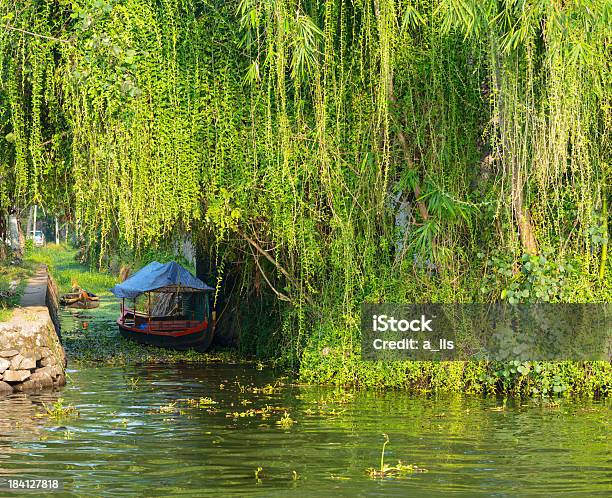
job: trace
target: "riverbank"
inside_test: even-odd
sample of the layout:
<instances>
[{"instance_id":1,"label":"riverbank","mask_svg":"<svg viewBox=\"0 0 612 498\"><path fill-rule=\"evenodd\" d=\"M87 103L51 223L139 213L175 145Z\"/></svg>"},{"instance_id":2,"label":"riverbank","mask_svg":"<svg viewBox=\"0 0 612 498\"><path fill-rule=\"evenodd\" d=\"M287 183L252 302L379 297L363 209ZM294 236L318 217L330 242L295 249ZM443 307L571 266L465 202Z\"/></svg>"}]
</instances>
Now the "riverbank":
<instances>
[{"instance_id":1,"label":"riverbank","mask_svg":"<svg viewBox=\"0 0 612 498\"><path fill-rule=\"evenodd\" d=\"M0 323L0 394L5 395L15 392L35 391L45 388L64 386L66 380L65 373L66 357L58 336L59 326L57 319L57 303L53 281L49 278L46 267L41 265L28 281L20 300L20 306L13 311L9 320Z\"/></svg>"},{"instance_id":2,"label":"riverbank","mask_svg":"<svg viewBox=\"0 0 612 498\"><path fill-rule=\"evenodd\" d=\"M471 394L534 396L538 397L561 396L608 397L612 383L612 365L608 362L440 362L396 362L390 363L364 362L350 344L344 344L335 339L343 336L341 331L334 333L312 334L313 339L302 354L300 364L295 372L303 383L333 385L374 389L399 389L421 394L461 392ZM61 292L69 291L72 281L101 297L100 307L93 310L63 310L63 339L66 350L72 362L83 365L103 365L241 363L270 364L268 359L253 360L245 357L236 349L201 353L193 351L176 351L138 344L120 337L115 323L119 304L109 290L118 279L112 274L92 271L75 260L76 251L67 247L50 245L32 251L27 258L30 264L45 262L59 284Z\"/></svg>"},{"instance_id":3,"label":"riverbank","mask_svg":"<svg viewBox=\"0 0 612 498\"><path fill-rule=\"evenodd\" d=\"M388 363L363 361L358 353L352 352L343 353L341 348L331 348L327 346L304 351L300 368L300 380L305 383L351 386L377 390L398 389L424 395L448 393L462 393L476 395L542 397L584 397L605 398L609 396L612 385L612 365L606 361L588 362L565 361L555 362L519 362L455 361L451 362L405 361Z\"/></svg>"},{"instance_id":4,"label":"riverbank","mask_svg":"<svg viewBox=\"0 0 612 498\"><path fill-rule=\"evenodd\" d=\"M28 250L24 258L24 263L30 266L34 266L42 264L46 265L56 282L60 293L66 293L71 291L74 284L96 294L103 294L110 295L109 289L118 281L117 277L107 272L94 271L77 261L77 250L62 244L48 244L42 247L36 247Z\"/></svg>"}]
</instances>

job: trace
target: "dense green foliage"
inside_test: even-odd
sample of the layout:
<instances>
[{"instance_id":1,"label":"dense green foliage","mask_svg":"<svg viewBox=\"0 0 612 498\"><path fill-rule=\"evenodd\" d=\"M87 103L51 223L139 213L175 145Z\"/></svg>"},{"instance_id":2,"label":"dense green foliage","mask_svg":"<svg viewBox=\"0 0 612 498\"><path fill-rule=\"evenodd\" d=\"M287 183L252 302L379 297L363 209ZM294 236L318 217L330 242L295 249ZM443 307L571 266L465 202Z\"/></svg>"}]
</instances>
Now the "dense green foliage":
<instances>
[{"instance_id":1,"label":"dense green foliage","mask_svg":"<svg viewBox=\"0 0 612 498\"><path fill-rule=\"evenodd\" d=\"M19 303L27 282L27 278L33 273L31 269L28 265L20 266L7 264L9 262L0 261L0 322L7 321L12 317L13 310Z\"/></svg>"},{"instance_id":2,"label":"dense green foliage","mask_svg":"<svg viewBox=\"0 0 612 498\"><path fill-rule=\"evenodd\" d=\"M253 351L300 361L304 379L363 383L374 367L359 362L359 306L361 302L494 301L610 301L612 286L606 259L608 235L606 201L610 188L610 4L604 0L547 1L539 0L396 0L352 1L244 0L237 2L170 0L0 0L0 55L0 213L38 201L74 220L97 261L121 247L142 250L188 230L215 257L220 269L239 273L238 293L246 305L265 301L269 330L256 320L243 332L242 345ZM417 368L428 379L427 366L380 367L379 383L406 378L405 368Z\"/></svg>"}]
</instances>

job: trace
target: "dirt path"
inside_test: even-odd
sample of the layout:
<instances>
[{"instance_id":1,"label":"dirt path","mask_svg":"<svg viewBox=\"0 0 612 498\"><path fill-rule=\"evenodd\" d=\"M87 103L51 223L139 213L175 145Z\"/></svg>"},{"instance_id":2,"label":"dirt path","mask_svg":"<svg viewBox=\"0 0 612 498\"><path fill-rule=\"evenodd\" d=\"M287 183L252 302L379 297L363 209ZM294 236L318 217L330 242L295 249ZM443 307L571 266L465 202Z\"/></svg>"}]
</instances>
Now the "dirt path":
<instances>
[{"instance_id":1,"label":"dirt path","mask_svg":"<svg viewBox=\"0 0 612 498\"><path fill-rule=\"evenodd\" d=\"M41 265L34 276L30 278L21 298L20 303L20 307L41 306L46 306L47 282L47 268L45 265Z\"/></svg>"}]
</instances>

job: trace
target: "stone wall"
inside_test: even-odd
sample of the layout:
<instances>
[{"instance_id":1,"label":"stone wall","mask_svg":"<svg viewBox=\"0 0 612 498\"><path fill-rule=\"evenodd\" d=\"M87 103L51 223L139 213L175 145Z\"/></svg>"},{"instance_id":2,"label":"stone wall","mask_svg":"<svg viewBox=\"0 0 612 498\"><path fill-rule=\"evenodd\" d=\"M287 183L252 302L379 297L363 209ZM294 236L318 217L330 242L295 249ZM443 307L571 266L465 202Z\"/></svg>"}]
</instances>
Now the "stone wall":
<instances>
[{"instance_id":1,"label":"stone wall","mask_svg":"<svg viewBox=\"0 0 612 498\"><path fill-rule=\"evenodd\" d=\"M60 342L52 319L47 306L29 306L16 309L10 321L0 323L0 395L5 395L17 391L25 391L36 390L64 385L66 381L65 373L66 359L64 350Z\"/></svg>"},{"instance_id":2,"label":"stone wall","mask_svg":"<svg viewBox=\"0 0 612 498\"><path fill-rule=\"evenodd\" d=\"M56 283L50 274L48 274L47 279L47 291L45 301L46 305L55 329L60 341L61 341L61 333L59 315L59 292L58 287Z\"/></svg>"}]
</instances>

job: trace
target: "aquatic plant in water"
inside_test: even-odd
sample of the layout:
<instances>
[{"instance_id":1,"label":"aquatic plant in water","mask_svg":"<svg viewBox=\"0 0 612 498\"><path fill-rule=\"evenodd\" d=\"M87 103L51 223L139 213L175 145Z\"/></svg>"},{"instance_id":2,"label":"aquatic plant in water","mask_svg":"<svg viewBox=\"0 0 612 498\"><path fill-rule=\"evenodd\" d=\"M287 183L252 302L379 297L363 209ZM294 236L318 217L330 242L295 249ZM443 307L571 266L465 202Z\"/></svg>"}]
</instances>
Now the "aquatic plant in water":
<instances>
[{"instance_id":1,"label":"aquatic plant in water","mask_svg":"<svg viewBox=\"0 0 612 498\"><path fill-rule=\"evenodd\" d=\"M296 421L291 418L288 412L285 412L281 418L280 420L276 421L276 424L285 429L287 429L293 426L296 422Z\"/></svg>"},{"instance_id":2,"label":"aquatic plant in water","mask_svg":"<svg viewBox=\"0 0 612 498\"><path fill-rule=\"evenodd\" d=\"M209 397L202 397L198 399L189 399L186 401L189 406L193 407L206 408L219 403L215 401L211 398Z\"/></svg>"},{"instance_id":3,"label":"aquatic plant in water","mask_svg":"<svg viewBox=\"0 0 612 498\"><path fill-rule=\"evenodd\" d=\"M138 390L139 388L140 378L138 377L130 377L128 380L127 384L127 389L133 391Z\"/></svg>"},{"instance_id":4,"label":"aquatic plant in water","mask_svg":"<svg viewBox=\"0 0 612 498\"><path fill-rule=\"evenodd\" d=\"M398 462L395 466L390 466L384 462L384 454L386 446L390 441L388 435L383 433L384 440L381 452L380 465L378 469L371 467L365 470L371 478L398 478L405 477L410 474L428 472L428 470L415 465L405 464L400 460Z\"/></svg>"},{"instance_id":5,"label":"aquatic plant in water","mask_svg":"<svg viewBox=\"0 0 612 498\"><path fill-rule=\"evenodd\" d=\"M67 418L78 417L79 413L75 407L71 405L64 405L64 399L60 397L57 401L49 405L49 404L43 402L44 413L40 414L41 416L56 419L63 419Z\"/></svg>"},{"instance_id":6,"label":"aquatic plant in water","mask_svg":"<svg viewBox=\"0 0 612 498\"><path fill-rule=\"evenodd\" d=\"M162 405L157 408L157 409L152 412L154 413L174 413L180 410L177 407L177 401L173 401L175 402L171 402L166 405Z\"/></svg>"}]
</instances>

